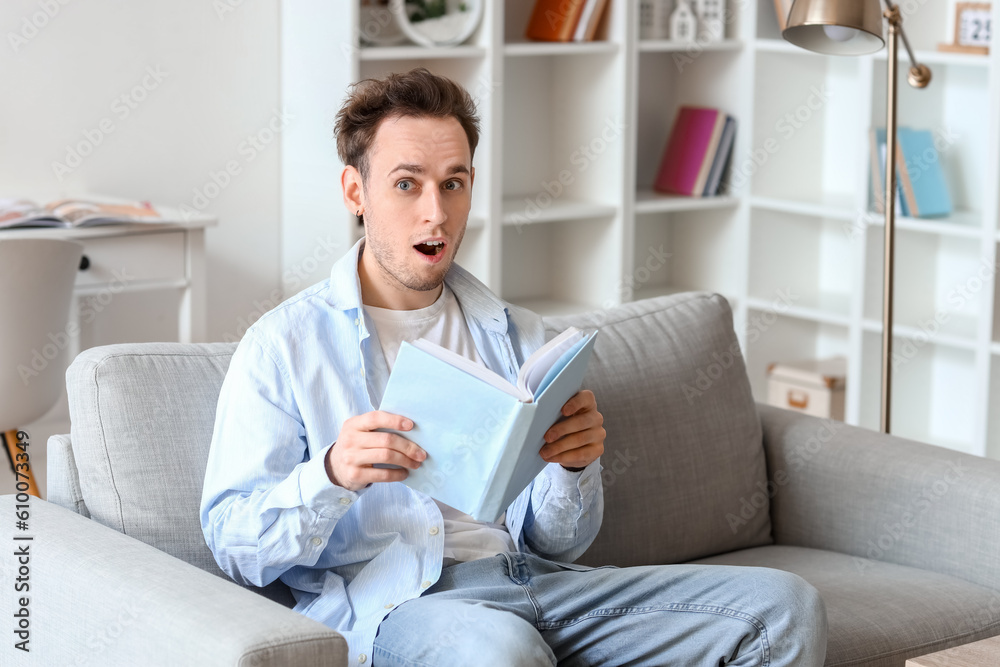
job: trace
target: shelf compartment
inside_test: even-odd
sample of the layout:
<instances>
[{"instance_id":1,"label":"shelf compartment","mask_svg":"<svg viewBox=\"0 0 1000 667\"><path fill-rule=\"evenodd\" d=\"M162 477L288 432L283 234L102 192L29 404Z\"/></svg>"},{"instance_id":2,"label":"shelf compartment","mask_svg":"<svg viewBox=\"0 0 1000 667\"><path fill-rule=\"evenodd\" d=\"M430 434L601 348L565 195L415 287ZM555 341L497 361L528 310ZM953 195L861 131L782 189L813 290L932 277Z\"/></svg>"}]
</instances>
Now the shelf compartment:
<instances>
[{"instance_id":1,"label":"shelf compartment","mask_svg":"<svg viewBox=\"0 0 1000 667\"><path fill-rule=\"evenodd\" d=\"M893 346L894 357L891 408L891 434L974 454L981 454L974 443L977 375L976 356L973 352L931 342L919 346L907 339L894 337ZM862 344L861 426L877 430L880 423L881 370L881 336L867 331Z\"/></svg>"},{"instance_id":2,"label":"shelf compartment","mask_svg":"<svg viewBox=\"0 0 1000 667\"><path fill-rule=\"evenodd\" d=\"M521 200L517 207L525 208L524 197L537 202L540 209L556 209L558 201L584 201L615 208L620 206L621 191L615 187L624 171L627 129L620 101L625 94L620 65L615 59L603 58L554 57L550 58L518 58L505 62L502 141L497 144L503 155L502 191L506 201Z\"/></svg>"},{"instance_id":3,"label":"shelf compartment","mask_svg":"<svg viewBox=\"0 0 1000 667\"><path fill-rule=\"evenodd\" d=\"M748 302L747 324L745 333L747 368L755 400L765 403L767 399L767 369L773 363L784 363L849 355L849 328L840 325L805 320L779 313L772 303L751 306ZM851 380L849 376L847 380L849 387Z\"/></svg>"},{"instance_id":4,"label":"shelf compartment","mask_svg":"<svg viewBox=\"0 0 1000 667\"><path fill-rule=\"evenodd\" d=\"M693 197L660 193L650 188L639 190L636 194L634 213L641 214L689 211L722 208L735 208L739 203L739 198L726 195L711 197Z\"/></svg>"},{"instance_id":5,"label":"shelf compartment","mask_svg":"<svg viewBox=\"0 0 1000 667\"><path fill-rule=\"evenodd\" d=\"M603 41L581 42L541 42L526 41L508 43L503 46L504 57L547 56L584 55L602 55L618 53L619 45L615 43Z\"/></svg>"},{"instance_id":6,"label":"shelf compartment","mask_svg":"<svg viewBox=\"0 0 1000 667\"><path fill-rule=\"evenodd\" d=\"M849 295L831 294L819 294L813 303L802 303L800 299L796 300L789 299L792 303L786 306L776 298L771 300L758 297L748 297L748 307L759 310L766 310L773 307L775 303L782 303L781 315L806 321L847 327L850 323L849 315L841 314L849 309Z\"/></svg>"},{"instance_id":7,"label":"shelf compartment","mask_svg":"<svg viewBox=\"0 0 1000 667\"><path fill-rule=\"evenodd\" d=\"M894 297L894 326L908 327L913 331L935 331L933 338L950 347L968 348L976 340L979 321L979 293L983 286L976 276L981 263L978 240L914 232L899 228L896 233ZM880 326L882 314L884 228L869 226L866 251L864 319L868 328L875 322ZM977 279L980 287L974 286Z\"/></svg>"},{"instance_id":8,"label":"shelf compartment","mask_svg":"<svg viewBox=\"0 0 1000 667\"><path fill-rule=\"evenodd\" d=\"M515 303L531 302L544 305L547 313L554 313L555 304L567 304L571 308L597 309L616 306L623 300L620 288L622 247L620 225L613 219L578 219L544 224L501 227L502 255L506 260L501 268L500 297Z\"/></svg>"},{"instance_id":9,"label":"shelf compartment","mask_svg":"<svg viewBox=\"0 0 1000 667\"><path fill-rule=\"evenodd\" d=\"M776 54L790 54L816 58L827 58L827 55L805 49L792 44L780 38L757 38L754 44L755 48L758 53Z\"/></svg>"},{"instance_id":10,"label":"shelf compartment","mask_svg":"<svg viewBox=\"0 0 1000 667\"><path fill-rule=\"evenodd\" d=\"M359 52L359 58L363 61L388 60L414 60L437 59L482 58L486 57L487 51L485 47L470 45L462 45L451 47L426 47L415 45L400 45L402 46L379 47L360 47Z\"/></svg>"},{"instance_id":11,"label":"shelf compartment","mask_svg":"<svg viewBox=\"0 0 1000 667\"><path fill-rule=\"evenodd\" d=\"M866 165L868 118L862 109L867 96L864 73L858 58L789 58L786 53L759 53L755 65L754 111L751 147L748 153L737 156L733 164L732 183L737 188L749 180L751 194L757 197L821 203L827 198L855 192L863 182L856 165ZM862 201L851 200L846 204L850 210L860 210Z\"/></svg>"},{"instance_id":12,"label":"shelf compartment","mask_svg":"<svg viewBox=\"0 0 1000 667\"><path fill-rule=\"evenodd\" d=\"M951 216L944 218L913 218L896 215L895 229L972 239L979 239L982 235L982 216L980 212L967 210L957 210ZM868 224L880 227L884 227L884 215L869 210L866 220Z\"/></svg>"},{"instance_id":13,"label":"shelf compartment","mask_svg":"<svg viewBox=\"0 0 1000 667\"><path fill-rule=\"evenodd\" d=\"M619 207L591 201L565 198L540 198L541 194L535 195L525 195L504 197L502 204L502 221L503 225L519 226L542 223L559 222L576 219L608 218L619 214Z\"/></svg>"},{"instance_id":14,"label":"shelf compartment","mask_svg":"<svg viewBox=\"0 0 1000 667\"><path fill-rule=\"evenodd\" d=\"M634 290L632 300L635 301L695 291L715 291L713 290L699 290L685 286L675 285L656 285L658 286L645 287ZM721 294L730 303L730 308L735 312L738 302L737 296L729 294Z\"/></svg>"},{"instance_id":15,"label":"shelf compartment","mask_svg":"<svg viewBox=\"0 0 1000 667\"><path fill-rule=\"evenodd\" d=\"M954 209L958 211L980 210L987 197L993 196L994 183L986 183L982 175L990 173L989 165L996 155L991 157L990 140L990 69L940 64L932 69L932 82L927 89L915 89L904 83L899 84L898 106L898 126L930 130L933 134L939 161ZM872 103L868 123L869 127L886 127L886 62L874 62L871 84ZM870 150L865 141L865 164L870 164ZM919 171L911 175L915 187L919 186Z\"/></svg>"},{"instance_id":16,"label":"shelf compartment","mask_svg":"<svg viewBox=\"0 0 1000 667\"><path fill-rule=\"evenodd\" d=\"M624 293L651 290L655 293L662 291L712 291L731 297L743 291L742 262L739 250L740 232L733 209L706 209L695 211L650 214L636 217L632 261L633 268L630 278L622 281Z\"/></svg>"},{"instance_id":17,"label":"shelf compartment","mask_svg":"<svg viewBox=\"0 0 1000 667\"><path fill-rule=\"evenodd\" d=\"M847 194L826 193L810 200L781 197L772 197L754 196L750 198L750 206L755 209L780 212L853 222L859 218L858 212L851 205L853 197Z\"/></svg>"},{"instance_id":18,"label":"shelf compartment","mask_svg":"<svg viewBox=\"0 0 1000 667\"><path fill-rule=\"evenodd\" d=\"M954 317L935 331L929 331L923 328L904 324L894 323L892 328L894 339L907 340L917 343L924 344L926 340L945 347L973 351L977 348L975 337L975 327L976 321L972 318ZM875 333L881 336L882 328L882 320L865 319L862 323L863 329L867 332Z\"/></svg>"},{"instance_id":19,"label":"shelf compartment","mask_svg":"<svg viewBox=\"0 0 1000 667\"><path fill-rule=\"evenodd\" d=\"M746 69L730 51L706 51L680 64L675 62L676 52L650 51L639 58L636 87L642 93L636 96L635 157L637 202L644 204L654 196L653 185L661 164L678 108L685 105L718 108L737 117L737 127L731 162L735 163L741 143L742 134L749 131L739 113L740 105L734 102L733 91L746 87ZM720 191L728 193L739 192L728 188L732 166L724 177Z\"/></svg>"},{"instance_id":20,"label":"shelf compartment","mask_svg":"<svg viewBox=\"0 0 1000 667\"><path fill-rule=\"evenodd\" d=\"M749 255L753 260L750 265L748 292L759 302L768 301L781 293L791 300L789 314L824 322L846 325L850 316L850 300L856 272L851 270L854 261L850 235L845 233L843 221L825 218L807 217L794 213L759 209L753 211L751 218Z\"/></svg>"},{"instance_id":21,"label":"shelf compartment","mask_svg":"<svg viewBox=\"0 0 1000 667\"><path fill-rule=\"evenodd\" d=\"M743 40L735 39L725 39L714 42L704 42L688 43L671 40L639 40L638 45L639 52L690 52L695 55L705 51L737 51L743 48Z\"/></svg>"}]
</instances>

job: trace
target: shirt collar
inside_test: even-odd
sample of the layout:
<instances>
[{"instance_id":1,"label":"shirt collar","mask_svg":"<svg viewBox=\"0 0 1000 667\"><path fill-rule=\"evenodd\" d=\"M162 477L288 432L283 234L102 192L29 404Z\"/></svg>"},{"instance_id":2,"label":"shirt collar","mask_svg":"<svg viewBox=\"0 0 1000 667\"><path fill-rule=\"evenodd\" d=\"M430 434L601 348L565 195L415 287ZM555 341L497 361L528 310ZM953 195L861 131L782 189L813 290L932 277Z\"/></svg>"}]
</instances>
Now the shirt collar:
<instances>
[{"instance_id":1,"label":"shirt collar","mask_svg":"<svg viewBox=\"0 0 1000 667\"><path fill-rule=\"evenodd\" d=\"M455 295L459 303L468 316L476 320L483 328L504 335L508 328L508 321L506 304L492 293L485 285L469 272L454 262L445 277L445 282ZM365 237L361 237L350 250L335 263L331 271L329 286L326 296L327 303L332 307L339 310L361 310L362 304L360 281L358 274L358 260L365 241Z\"/></svg>"}]
</instances>

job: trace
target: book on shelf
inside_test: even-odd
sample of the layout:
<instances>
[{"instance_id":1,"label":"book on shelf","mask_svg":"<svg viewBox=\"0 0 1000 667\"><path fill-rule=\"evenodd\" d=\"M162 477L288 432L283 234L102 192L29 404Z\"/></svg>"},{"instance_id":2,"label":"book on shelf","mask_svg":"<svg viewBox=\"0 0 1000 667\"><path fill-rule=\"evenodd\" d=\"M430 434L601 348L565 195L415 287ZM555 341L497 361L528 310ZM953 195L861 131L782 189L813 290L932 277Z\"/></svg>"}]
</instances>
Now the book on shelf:
<instances>
[{"instance_id":1,"label":"book on shelf","mask_svg":"<svg viewBox=\"0 0 1000 667\"><path fill-rule=\"evenodd\" d=\"M682 106L677 111L654 183L654 189L660 192L692 196L714 196L719 193L725 171L732 153L737 123L735 118L718 109L704 107Z\"/></svg>"},{"instance_id":2,"label":"book on shelf","mask_svg":"<svg viewBox=\"0 0 1000 667\"><path fill-rule=\"evenodd\" d=\"M608 4L608 0L536 0L536 1L524 35L529 39L539 41L572 42L593 41Z\"/></svg>"},{"instance_id":3,"label":"book on shelf","mask_svg":"<svg viewBox=\"0 0 1000 667\"><path fill-rule=\"evenodd\" d=\"M490 370L454 352L423 339L402 343L378 409L409 418L414 423L411 431L379 430L394 432L418 444L428 455L417 470L410 470L404 484L483 521L495 522L511 503L547 465L539 454L547 430L560 418L563 405L580 390L598 330L581 330L571 327L531 354L519 371L516 385Z\"/></svg>"},{"instance_id":4,"label":"book on shelf","mask_svg":"<svg viewBox=\"0 0 1000 667\"><path fill-rule=\"evenodd\" d=\"M158 223L169 222L147 202L109 201L98 199L61 199L41 205L27 199L12 199L0 199L0 229L33 227L76 228L102 225L136 223Z\"/></svg>"},{"instance_id":5,"label":"book on shelf","mask_svg":"<svg viewBox=\"0 0 1000 667\"><path fill-rule=\"evenodd\" d=\"M897 209L904 217L925 218L944 217L950 215L953 209L939 154L935 146L932 131L899 126L897 130L896 158L897 180ZM885 128L873 128L870 133L872 199L877 212L884 213L884 183L886 140Z\"/></svg>"}]
</instances>

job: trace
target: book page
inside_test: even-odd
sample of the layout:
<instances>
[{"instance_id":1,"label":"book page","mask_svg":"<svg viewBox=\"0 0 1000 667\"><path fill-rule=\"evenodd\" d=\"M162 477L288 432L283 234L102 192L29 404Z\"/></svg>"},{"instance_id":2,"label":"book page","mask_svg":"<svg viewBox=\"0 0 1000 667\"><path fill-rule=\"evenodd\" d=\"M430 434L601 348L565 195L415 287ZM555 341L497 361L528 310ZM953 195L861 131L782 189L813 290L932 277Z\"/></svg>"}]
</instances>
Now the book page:
<instances>
[{"instance_id":1,"label":"book page","mask_svg":"<svg viewBox=\"0 0 1000 667\"><path fill-rule=\"evenodd\" d=\"M450 350L422 338L410 343L415 347L454 367L459 369L524 402L531 402L532 394L521 391L507 380L491 370Z\"/></svg>"},{"instance_id":2,"label":"book page","mask_svg":"<svg viewBox=\"0 0 1000 667\"><path fill-rule=\"evenodd\" d=\"M518 387L521 391L529 396L534 396L538 387L549 370L563 354L568 349L574 345L583 334L576 328L571 326L534 352L524 363L518 374Z\"/></svg>"}]
</instances>

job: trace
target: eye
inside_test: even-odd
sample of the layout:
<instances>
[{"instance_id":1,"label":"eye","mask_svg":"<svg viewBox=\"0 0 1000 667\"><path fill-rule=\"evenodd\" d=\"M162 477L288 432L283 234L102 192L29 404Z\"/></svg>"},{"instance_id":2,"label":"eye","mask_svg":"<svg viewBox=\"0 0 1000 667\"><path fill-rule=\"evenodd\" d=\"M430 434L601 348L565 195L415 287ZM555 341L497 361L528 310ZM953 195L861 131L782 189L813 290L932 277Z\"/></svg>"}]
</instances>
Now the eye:
<instances>
[{"instance_id":1,"label":"eye","mask_svg":"<svg viewBox=\"0 0 1000 667\"><path fill-rule=\"evenodd\" d=\"M460 189L463 185L462 181L458 180L452 180L445 184L447 189L452 190L456 190Z\"/></svg>"},{"instance_id":2,"label":"eye","mask_svg":"<svg viewBox=\"0 0 1000 667\"><path fill-rule=\"evenodd\" d=\"M412 190L413 186L412 182L408 180L403 180L396 184L398 188L404 191L408 191Z\"/></svg>"}]
</instances>

